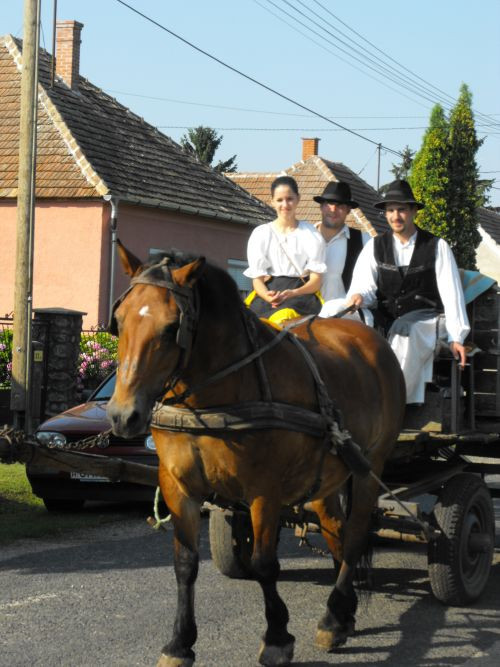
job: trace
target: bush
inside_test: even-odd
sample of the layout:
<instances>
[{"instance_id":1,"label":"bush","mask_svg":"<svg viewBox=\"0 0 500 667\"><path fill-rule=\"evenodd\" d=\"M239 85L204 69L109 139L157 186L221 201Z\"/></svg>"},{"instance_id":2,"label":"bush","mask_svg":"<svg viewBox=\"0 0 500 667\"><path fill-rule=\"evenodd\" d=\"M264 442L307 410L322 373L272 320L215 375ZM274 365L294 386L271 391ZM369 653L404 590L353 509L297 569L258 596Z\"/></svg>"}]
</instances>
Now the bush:
<instances>
[{"instance_id":1,"label":"bush","mask_svg":"<svg viewBox=\"0 0 500 667\"><path fill-rule=\"evenodd\" d=\"M13 334L12 329L6 328L0 330L0 388L10 388L11 382L12 360L12 340Z\"/></svg>"},{"instance_id":2,"label":"bush","mask_svg":"<svg viewBox=\"0 0 500 667\"><path fill-rule=\"evenodd\" d=\"M80 343L80 352L78 364L78 370L77 385L79 390L96 388L103 381L116 366L118 338L104 331L96 330L82 332Z\"/></svg>"}]
</instances>

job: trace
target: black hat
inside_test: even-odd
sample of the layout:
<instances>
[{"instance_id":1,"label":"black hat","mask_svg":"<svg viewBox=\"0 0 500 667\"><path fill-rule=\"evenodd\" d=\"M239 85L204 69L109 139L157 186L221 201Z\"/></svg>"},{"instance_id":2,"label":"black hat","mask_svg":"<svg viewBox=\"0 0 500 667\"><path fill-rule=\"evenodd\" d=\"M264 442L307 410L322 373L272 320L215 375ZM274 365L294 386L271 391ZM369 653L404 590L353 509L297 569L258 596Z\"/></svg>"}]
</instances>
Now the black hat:
<instances>
[{"instance_id":1,"label":"black hat","mask_svg":"<svg viewBox=\"0 0 500 667\"><path fill-rule=\"evenodd\" d=\"M331 181L326 186L321 196L313 196L314 201L320 204L327 202L333 202L347 205L353 208L357 208L359 204L351 199L351 191L348 183L339 181Z\"/></svg>"},{"instance_id":2,"label":"black hat","mask_svg":"<svg viewBox=\"0 0 500 667\"><path fill-rule=\"evenodd\" d=\"M424 208L424 204L415 200L411 187L407 181L398 179L389 184L387 191L383 194L383 200L375 203L374 206L380 209L385 209L387 203L404 203L413 205L420 209Z\"/></svg>"}]
</instances>

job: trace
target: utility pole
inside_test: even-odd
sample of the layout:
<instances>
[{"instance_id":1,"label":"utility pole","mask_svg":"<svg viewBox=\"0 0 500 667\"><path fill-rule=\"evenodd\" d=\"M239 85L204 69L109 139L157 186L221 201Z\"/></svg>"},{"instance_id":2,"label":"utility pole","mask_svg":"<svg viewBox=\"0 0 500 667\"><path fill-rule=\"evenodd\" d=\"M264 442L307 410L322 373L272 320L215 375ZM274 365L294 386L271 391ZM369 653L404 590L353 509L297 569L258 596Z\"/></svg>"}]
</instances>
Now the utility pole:
<instances>
[{"instance_id":1,"label":"utility pole","mask_svg":"<svg viewBox=\"0 0 500 667\"><path fill-rule=\"evenodd\" d=\"M21 428L30 424L29 380L31 363L32 266L33 232L35 189L36 134L37 114L39 27L40 19L40 0L24 0L24 25L22 61L19 156L16 243L16 259L13 346L11 408L15 416L15 428Z\"/></svg>"},{"instance_id":2,"label":"utility pole","mask_svg":"<svg viewBox=\"0 0 500 667\"><path fill-rule=\"evenodd\" d=\"M381 144L379 143L377 148L378 154L377 178L377 193L380 192L380 172L381 152Z\"/></svg>"}]
</instances>

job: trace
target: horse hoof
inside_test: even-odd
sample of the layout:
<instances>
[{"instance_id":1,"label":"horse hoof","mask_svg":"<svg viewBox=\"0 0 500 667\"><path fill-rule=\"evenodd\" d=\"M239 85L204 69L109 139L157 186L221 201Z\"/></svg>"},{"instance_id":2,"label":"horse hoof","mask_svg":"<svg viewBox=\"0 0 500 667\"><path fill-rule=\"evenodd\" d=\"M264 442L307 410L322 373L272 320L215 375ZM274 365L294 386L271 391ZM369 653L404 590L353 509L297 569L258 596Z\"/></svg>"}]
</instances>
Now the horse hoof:
<instances>
[{"instance_id":1,"label":"horse hoof","mask_svg":"<svg viewBox=\"0 0 500 667\"><path fill-rule=\"evenodd\" d=\"M162 654L158 662L156 667L191 667L194 663L194 659L187 657L181 657L169 656Z\"/></svg>"},{"instance_id":2,"label":"horse hoof","mask_svg":"<svg viewBox=\"0 0 500 667\"><path fill-rule=\"evenodd\" d=\"M318 629L316 635L315 643L318 647L328 651L331 651L345 644L348 636L352 635L354 632L353 627L350 632L348 628L344 629L329 630Z\"/></svg>"},{"instance_id":3,"label":"horse hoof","mask_svg":"<svg viewBox=\"0 0 500 667\"><path fill-rule=\"evenodd\" d=\"M263 641L259 654L259 664L269 667L277 665L290 665L293 658L294 648L294 642L292 641L284 646L266 645Z\"/></svg>"}]
</instances>

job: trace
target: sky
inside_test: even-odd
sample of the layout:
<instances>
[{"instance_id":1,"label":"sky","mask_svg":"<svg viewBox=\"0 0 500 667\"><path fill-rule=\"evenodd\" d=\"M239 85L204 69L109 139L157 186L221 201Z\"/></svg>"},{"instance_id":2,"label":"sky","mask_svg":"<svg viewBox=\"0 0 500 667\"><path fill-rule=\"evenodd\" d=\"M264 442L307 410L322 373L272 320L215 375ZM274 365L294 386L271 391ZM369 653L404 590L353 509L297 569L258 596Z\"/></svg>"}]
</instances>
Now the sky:
<instances>
[{"instance_id":1,"label":"sky","mask_svg":"<svg viewBox=\"0 0 500 667\"><path fill-rule=\"evenodd\" d=\"M215 161L236 155L239 172L278 172L301 160L301 138L318 136L320 157L345 164L376 188L378 177L378 146L380 142L380 184L393 180L390 169L400 158L390 151L400 152L406 145L418 151L434 103L442 102L447 111L454 102L464 81L472 92L478 136L485 139L476 157L482 178L496 178L490 204L500 206L500 0L420 0L411 3L398 0L351 0L347 2L325 0L123 0L162 26L148 21L117 0L57 0L57 18L83 22L80 73L177 142L189 127L203 125L215 128L224 136ZM0 35L9 33L22 38L24 0L0 0ZM41 0L41 46L51 51L54 0ZM196 50L194 46L289 99L284 99ZM338 127L337 123L356 132L360 137ZM191 47L166 30L191 43Z\"/></svg>"}]
</instances>

